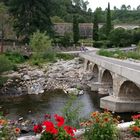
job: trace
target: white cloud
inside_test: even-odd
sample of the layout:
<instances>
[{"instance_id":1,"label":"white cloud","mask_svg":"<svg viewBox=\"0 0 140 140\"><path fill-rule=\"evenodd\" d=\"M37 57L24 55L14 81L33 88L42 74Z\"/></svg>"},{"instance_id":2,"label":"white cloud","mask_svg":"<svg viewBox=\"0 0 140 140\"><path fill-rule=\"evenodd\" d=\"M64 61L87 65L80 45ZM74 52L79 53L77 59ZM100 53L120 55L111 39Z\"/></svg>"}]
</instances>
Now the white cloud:
<instances>
[{"instance_id":1,"label":"white cloud","mask_svg":"<svg viewBox=\"0 0 140 140\"><path fill-rule=\"evenodd\" d=\"M137 8L138 5L140 5L140 0L88 0L89 2L89 7L93 10L94 10L98 7L102 7L102 9L108 8L107 7L109 1L110 3L110 4L112 10L115 5L117 8L120 8L123 4L128 5L130 5L132 9L135 8Z\"/></svg>"}]
</instances>

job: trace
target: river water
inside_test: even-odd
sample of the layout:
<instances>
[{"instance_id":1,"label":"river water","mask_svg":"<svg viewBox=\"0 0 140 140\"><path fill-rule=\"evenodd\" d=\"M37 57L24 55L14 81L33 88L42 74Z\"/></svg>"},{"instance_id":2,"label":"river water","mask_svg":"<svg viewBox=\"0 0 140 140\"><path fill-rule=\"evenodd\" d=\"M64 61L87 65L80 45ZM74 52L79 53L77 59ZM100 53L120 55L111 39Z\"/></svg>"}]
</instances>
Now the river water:
<instances>
[{"instance_id":1,"label":"river water","mask_svg":"<svg viewBox=\"0 0 140 140\"><path fill-rule=\"evenodd\" d=\"M9 119L13 119L16 120L22 117L25 119L33 120L37 120L42 118L46 113L52 114L56 114L57 112L60 116L62 111L66 104L69 100L69 96L65 94L60 90L56 90L58 91L52 91L44 93L46 94L32 95L26 95L18 97L5 98L0 98L0 111L4 112L6 114ZM94 92L87 92L83 95L77 96L77 97L73 104L75 107L79 102L82 106L80 113L80 117L82 118L86 118L89 117L89 114L94 111L101 111L100 107L99 106L99 101L100 97L99 97L98 93ZM132 113L120 113L122 114L118 114L123 118L121 119L127 121L131 120L131 117Z\"/></svg>"},{"instance_id":2,"label":"river water","mask_svg":"<svg viewBox=\"0 0 140 140\"><path fill-rule=\"evenodd\" d=\"M44 114L48 113L52 114L56 113L61 114L62 110L66 104L69 100L69 96L65 94L60 90L58 91L54 91L48 92L44 94L36 95L27 95L19 97L10 98L4 99L0 99L0 111L2 111L5 113L6 113L8 118L17 119L21 117L25 118L26 119L33 119L31 118L37 119L44 115ZM99 104L99 100L97 95L86 92L84 95L77 96L73 104L76 106L77 106L79 102L82 106L80 113L80 117L88 117L91 112L96 111L100 111Z\"/></svg>"}]
</instances>

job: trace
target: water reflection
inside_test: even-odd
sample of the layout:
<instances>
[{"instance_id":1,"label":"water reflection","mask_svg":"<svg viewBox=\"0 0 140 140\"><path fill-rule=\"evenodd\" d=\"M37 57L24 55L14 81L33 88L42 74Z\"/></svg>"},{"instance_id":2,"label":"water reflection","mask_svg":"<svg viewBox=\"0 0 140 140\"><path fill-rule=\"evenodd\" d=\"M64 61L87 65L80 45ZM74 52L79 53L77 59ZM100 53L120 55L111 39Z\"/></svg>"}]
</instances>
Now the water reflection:
<instances>
[{"instance_id":1,"label":"water reflection","mask_svg":"<svg viewBox=\"0 0 140 140\"><path fill-rule=\"evenodd\" d=\"M15 98L11 98L10 100L6 101L0 101L0 106L2 107L0 110L6 112L8 112L8 118L18 119L19 117L23 117L26 119L39 118L45 114L48 113L52 114L57 113L61 114L61 111L64 106L69 99L67 95L60 91L55 91L53 92L48 92L44 94L38 95L28 95ZM83 107L80 114L81 117L85 117L89 116L90 113L94 111L100 110L99 105L99 101L98 96L95 96L95 94L87 93L85 94L77 97L77 98L74 104L75 105L80 101L83 105Z\"/></svg>"}]
</instances>

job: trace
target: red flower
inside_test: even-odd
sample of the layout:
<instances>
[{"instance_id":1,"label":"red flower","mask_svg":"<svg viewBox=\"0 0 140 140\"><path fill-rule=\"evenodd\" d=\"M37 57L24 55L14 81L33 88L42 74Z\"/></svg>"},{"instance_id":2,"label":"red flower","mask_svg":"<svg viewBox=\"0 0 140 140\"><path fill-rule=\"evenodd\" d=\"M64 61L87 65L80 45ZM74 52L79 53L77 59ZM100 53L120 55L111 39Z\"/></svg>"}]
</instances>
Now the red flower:
<instances>
[{"instance_id":1,"label":"red flower","mask_svg":"<svg viewBox=\"0 0 140 140\"><path fill-rule=\"evenodd\" d=\"M44 126L49 127L54 127L54 124L50 121L44 121L43 124Z\"/></svg>"},{"instance_id":2,"label":"red flower","mask_svg":"<svg viewBox=\"0 0 140 140\"><path fill-rule=\"evenodd\" d=\"M34 128L33 128L35 133L41 133L43 129L41 125L39 124L40 125L35 125Z\"/></svg>"},{"instance_id":3,"label":"red flower","mask_svg":"<svg viewBox=\"0 0 140 140\"><path fill-rule=\"evenodd\" d=\"M71 136L74 136L74 131L76 131L75 127L74 130L72 127L68 126L64 126L64 130Z\"/></svg>"},{"instance_id":4,"label":"red flower","mask_svg":"<svg viewBox=\"0 0 140 140\"><path fill-rule=\"evenodd\" d=\"M78 140L76 138L72 138L72 140Z\"/></svg>"},{"instance_id":5,"label":"red flower","mask_svg":"<svg viewBox=\"0 0 140 140\"><path fill-rule=\"evenodd\" d=\"M133 119L139 119L140 118L140 114L132 116Z\"/></svg>"},{"instance_id":6,"label":"red flower","mask_svg":"<svg viewBox=\"0 0 140 140\"><path fill-rule=\"evenodd\" d=\"M60 127L64 124L64 118L62 116L58 116L56 113L54 116L56 123L57 121L57 126Z\"/></svg>"},{"instance_id":7,"label":"red flower","mask_svg":"<svg viewBox=\"0 0 140 140\"><path fill-rule=\"evenodd\" d=\"M137 126L133 126L132 129L133 131L138 132L140 131L140 128Z\"/></svg>"},{"instance_id":8,"label":"red flower","mask_svg":"<svg viewBox=\"0 0 140 140\"><path fill-rule=\"evenodd\" d=\"M58 134L58 130L54 127L48 127L47 129L46 127L46 132L48 132L55 135L56 134Z\"/></svg>"},{"instance_id":9,"label":"red flower","mask_svg":"<svg viewBox=\"0 0 140 140\"><path fill-rule=\"evenodd\" d=\"M55 128L53 123L49 121L45 121L44 123L43 121L43 124L46 128L46 132L48 132L52 134L57 134L58 132L59 131Z\"/></svg>"}]
</instances>

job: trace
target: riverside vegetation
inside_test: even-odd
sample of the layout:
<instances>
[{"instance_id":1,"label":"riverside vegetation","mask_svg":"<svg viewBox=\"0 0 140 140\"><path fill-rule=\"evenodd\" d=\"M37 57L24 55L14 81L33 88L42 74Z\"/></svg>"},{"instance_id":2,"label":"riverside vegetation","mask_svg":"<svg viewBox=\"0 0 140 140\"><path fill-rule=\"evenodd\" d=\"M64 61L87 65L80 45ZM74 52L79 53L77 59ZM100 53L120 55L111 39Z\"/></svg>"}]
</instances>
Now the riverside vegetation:
<instances>
[{"instance_id":1,"label":"riverside vegetation","mask_svg":"<svg viewBox=\"0 0 140 140\"><path fill-rule=\"evenodd\" d=\"M130 58L140 60L140 43L139 43L137 48L136 51L128 52L121 51L119 48L113 51L102 49L98 51L98 54L103 56L117 58L122 59L126 59Z\"/></svg>"}]
</instances>

